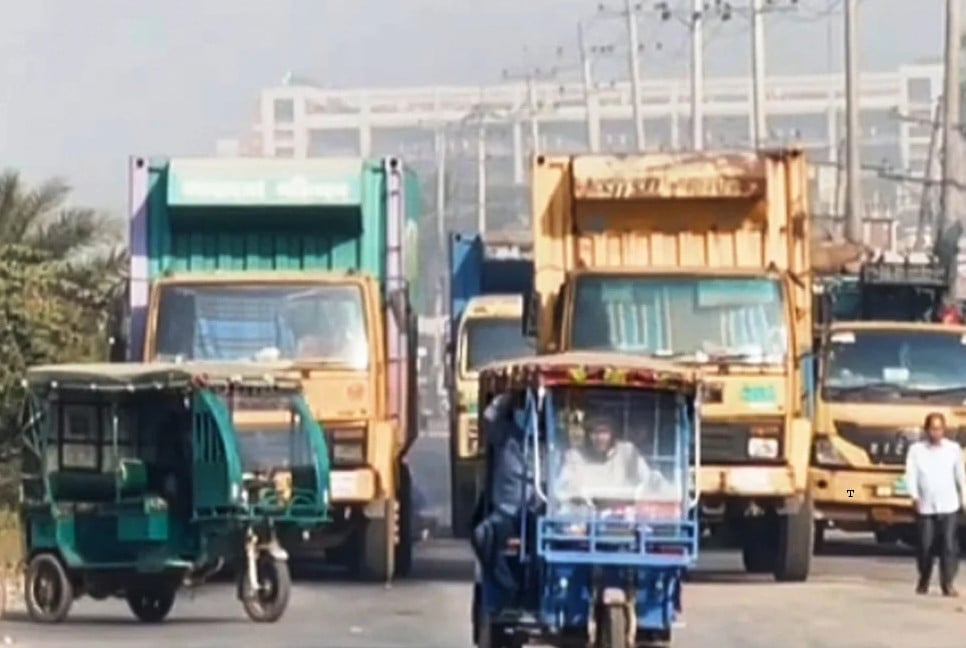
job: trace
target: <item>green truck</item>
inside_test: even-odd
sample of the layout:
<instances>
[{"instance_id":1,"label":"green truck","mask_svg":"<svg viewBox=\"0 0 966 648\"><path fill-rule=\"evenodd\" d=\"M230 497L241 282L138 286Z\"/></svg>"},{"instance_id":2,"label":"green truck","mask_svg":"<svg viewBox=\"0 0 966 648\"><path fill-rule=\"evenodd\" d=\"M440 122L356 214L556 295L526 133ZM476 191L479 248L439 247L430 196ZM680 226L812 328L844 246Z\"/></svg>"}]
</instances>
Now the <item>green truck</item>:
<instances>
[{"instance_id":1,"label":"green truck","mask_svg":"<svg viewBox=\"0 0 966 648\"><path fill-rule=\"evenodd\" d=\"M323 559L345 565L363 578L383 580L406 574L412 563L412 480L405 458L418 430L415 288L417 218L421 209L418 178L396 158L377 159L159 158L133 157L130 162L130 268L128 346L129 359L147 361L252 361L276 367L281 361L299 379L311 410L325 431L331 455L331 507L336 523L315 535L287 539L293 558ZM249 436L242 450L283 457L289 415L242 401L232 404L237 424Z\"/></svg>"}]
</instances>

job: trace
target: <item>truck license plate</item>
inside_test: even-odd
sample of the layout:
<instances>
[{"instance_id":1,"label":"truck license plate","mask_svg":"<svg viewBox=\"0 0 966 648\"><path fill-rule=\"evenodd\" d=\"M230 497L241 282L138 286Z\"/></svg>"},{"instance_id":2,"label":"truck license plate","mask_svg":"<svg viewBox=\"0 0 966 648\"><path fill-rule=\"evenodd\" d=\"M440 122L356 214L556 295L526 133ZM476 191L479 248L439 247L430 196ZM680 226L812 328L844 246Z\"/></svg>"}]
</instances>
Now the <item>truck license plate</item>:
<instances>
[{"instance_id":1,"label":"truck license plate","mask_svg":"<svg viewBox=\"0 0 966 648\"><path fill-rule=\"evenodd\" d=\"M906 497L909 495L908 490L905 483L904 477L898 477L894 482L893 487L893 491L894 495L902 497Z\"/></svg>"}]
</instances>

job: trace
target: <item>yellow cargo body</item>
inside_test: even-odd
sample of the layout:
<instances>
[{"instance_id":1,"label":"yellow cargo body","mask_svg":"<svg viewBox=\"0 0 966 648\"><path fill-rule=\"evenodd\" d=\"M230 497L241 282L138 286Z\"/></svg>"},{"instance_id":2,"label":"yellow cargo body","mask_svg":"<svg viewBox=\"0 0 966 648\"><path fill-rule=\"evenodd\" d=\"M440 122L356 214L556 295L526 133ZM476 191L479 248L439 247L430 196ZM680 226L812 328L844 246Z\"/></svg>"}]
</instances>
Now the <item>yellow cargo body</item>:
<instances>
[{"instance_id":1,"label":"yellow cargo body","mask_svg":"<svg viewBox=\"0 0 966 648\"><path fill-rule=\"evenodd\" d=\"M806 488L813 430L809 417L811 393L812 314L806 164L802 151L783 150L757 153L734 152L536 157L533 171L534 291L525 316L537 338L538 352L611 350L668 358L683 365L703 367L707 383L703 397L701 488L703 520L714 528L738 535L748 571L773 573L780 580L804 580L808 575L813 537L812 504Z\"/></svg>"}]
</instances>

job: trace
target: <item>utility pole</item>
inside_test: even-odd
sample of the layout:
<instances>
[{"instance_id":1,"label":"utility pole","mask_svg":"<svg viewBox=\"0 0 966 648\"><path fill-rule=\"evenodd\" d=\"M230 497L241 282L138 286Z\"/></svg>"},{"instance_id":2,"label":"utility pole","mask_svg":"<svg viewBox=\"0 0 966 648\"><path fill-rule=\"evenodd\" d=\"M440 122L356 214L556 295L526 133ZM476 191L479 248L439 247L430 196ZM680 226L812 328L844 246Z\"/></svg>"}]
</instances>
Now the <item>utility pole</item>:
<instances>
[{"instance_id":1,"label":"utility pole","mask_svg":"<svg viewBox=\"0 0 966 648\"><path fill-rule=\"evenodd\" d=\"M767 132L767 126L765 110L765 39L764 16L764 0L752 0L751 13L752 35L751 52L752 74L752 99L753 109L752 142L755 149L762 148Z\"/></svg>"},{"instance_id":2,"label":"utility pole","mask_svg":"<svg viewBox=\"0 0 966 648\"><path fill-rule=\"evenodd\" d=\"M439 258L446 259L447 255L447 242L445 226L445 218L447 186L447 159L448 139L445 125L440 125L435 131L436 185L436 224ZM436 316L443 316L443 295L446 288L441 284L437 293L434 306L434 312Z\"/></svg>"},{"instance_id":3,"label":"utility pole","mask_svg":"<svg viewBox=\"0 0 966 648\"><path fill-rule=\"evenodd\" d=\"M846 76L845 82L846 94L846 155L847 161L846 180L847 192L845 234L848 241L858 244L862 243L862 222L861 211L862 193L860 170L860 128L859 121L857 44L858 0L845 0L845 42Z\"/></svg>"},{"instance_id":4,"label":"utility pole","mask_svg":"<svg viewBox=\"0 0 966 648\"><path fill-rule=\"evenodd\" d=\"M704 105L703 92L703 36L704 0L692 0L692 14L690 23L691 39L690 92L691 105L692 147L696 152L703 149L704 138L703 109Z\"/></svg>"},{"instance_id":5,"label":"utility pole","mask_svg":"<svg viewBox=\"0 0 966 648\"><path fill-rule=\"evenodd\" d=\"M487 197L486 184L487 180L486 165L486 129L482 120L478 127L477 136L477 229L480 234L485 234L487 225Z\"/></svg>"},{"instance_id":6,"label":"utility pole","mask_svg":"<svg viewBox=\"0 0 966 648\"><path fill-rule=\"evenodd\" d=\"M927 223L932 223L933 229L937 229L936 224L936 218L937 214L933 214L933 193L932 188L936 174L935 169L935 160L937 156L937 150L943 125L942 116L943 99L941 97L936 103L930 133L930 137L924 173L925 183L922 188L919 214L915 236L914 245L914 250L922 250L925 245L925 228ZM935 230L932 237L936 238Z\"/></svg>"},{"instance_id":7,"label":"utility pole","mask_svg":"<svg viewBox=\"0 0 966 648\"><path fill-rule=\"evenodd\" d=\"M959 180L957 173L959 146L959 136L956 125L960 117L959 58L961 10L960 0L946 0L945 60L944 65L943 122L942 189L936 236L937 240L957 215L953 213L957 207L954 183Z\"/></svg>"},{"instance_id":8,"label":"utility pole","mask_svg":"<svg viewBox=\"0 0 966 648\"><path fill-rule=\"evenodd\" d=\"M528 116L531 144L530 155L534 156L538 154L540 147L538 118L538 109L535 83L539 80L551 80L556 78L559 72L558 67L552 67L548 69L543 69L529 65L529 54L527 54L527 61L528 65L521 70L503 69L502 74L503 79L508 81L515 80L524 80L526 90L526 111ZM515 149L514 177L521 176L516 167L520 163Z\"/></svg>"},{"instance_id":9,"label":"utility pole","mask_svg":"<svg viewBox=\"0 0 966 648\"><path fill-rule=\"evenodd\" d=\"M578 43L582 73L582 77L588 145L591 152L599 152L599 133L595 123L595 111L592 105L593 97L593 72L592 68L593 64L585 38L583 22L578 22Z\"/></svg>"},{"instance_id":10,"label":"utility pole","mask_svg":"<svg viewBox=\"0 0 966 648\"><path fill-rule=\"evenodd\" d=\"M641 152L645 151L645 134L642 113L642 98L640 84L639 59L639 40L636 8L631 0L625 0L625 10L629 45L628 52L629 73L632 93L633 109L633 116L635 127L635 141L637 150Z\"/></svg>"}]
</instances>

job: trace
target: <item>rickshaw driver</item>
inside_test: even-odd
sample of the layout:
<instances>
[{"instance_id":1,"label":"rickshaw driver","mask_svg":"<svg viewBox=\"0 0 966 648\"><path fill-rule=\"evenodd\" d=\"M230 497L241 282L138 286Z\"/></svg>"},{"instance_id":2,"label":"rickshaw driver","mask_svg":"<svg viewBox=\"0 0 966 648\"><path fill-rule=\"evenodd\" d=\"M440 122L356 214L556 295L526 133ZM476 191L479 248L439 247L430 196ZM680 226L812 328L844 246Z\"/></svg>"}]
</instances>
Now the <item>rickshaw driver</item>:
<instances>
[{"instance_id":1,"label":"rickshaw driver","mask_svg":"<svg viewBox=\"0 0 966 648\"><path fill-rule=\"evenodd\" d=\"M651 468L634 443L616 438L614 420L604 412L588 418L584 447L573 447L566 450L555 487L555 497L563 502L598 498L605 499L636 499L635 494L641 486L646 486L650 495L672 491L672 485L659 471Z\"/></svg>"}]
</instances>

